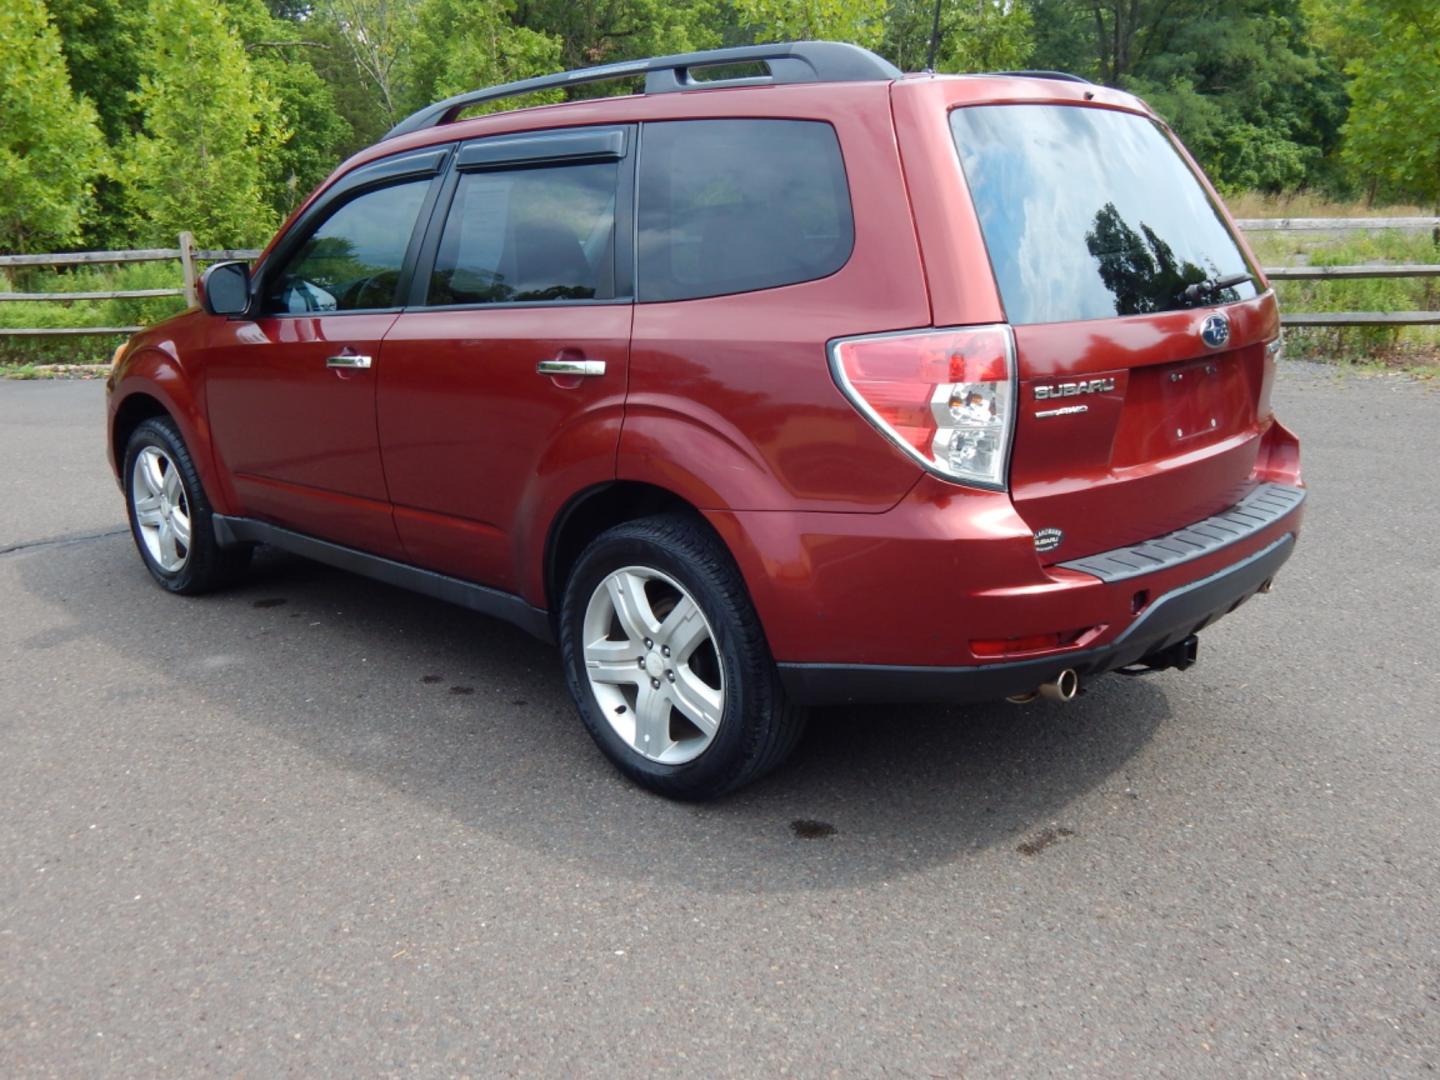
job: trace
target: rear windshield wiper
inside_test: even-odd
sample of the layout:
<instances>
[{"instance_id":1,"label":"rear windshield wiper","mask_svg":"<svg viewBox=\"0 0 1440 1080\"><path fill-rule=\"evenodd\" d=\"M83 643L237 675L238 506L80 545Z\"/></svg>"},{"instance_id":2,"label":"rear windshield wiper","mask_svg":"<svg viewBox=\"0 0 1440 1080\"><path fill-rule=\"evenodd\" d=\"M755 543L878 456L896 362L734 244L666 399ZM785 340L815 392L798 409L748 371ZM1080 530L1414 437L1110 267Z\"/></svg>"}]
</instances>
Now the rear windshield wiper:
<instances>
[{"instance_id":1,"label":"rear windshield wiper","mask_svg":"<svg viewBox=\"0 0 1440 1080\"><path fill-rule=\"evenodd\" d=\"M1179 295L1186 304L1192 304L1204 297L1207 297L1222 290L1253 280L1253 276L1248 272L1239 272L1233 274L1211 278L1187 286Z\"/></svg>"}]
</instances>

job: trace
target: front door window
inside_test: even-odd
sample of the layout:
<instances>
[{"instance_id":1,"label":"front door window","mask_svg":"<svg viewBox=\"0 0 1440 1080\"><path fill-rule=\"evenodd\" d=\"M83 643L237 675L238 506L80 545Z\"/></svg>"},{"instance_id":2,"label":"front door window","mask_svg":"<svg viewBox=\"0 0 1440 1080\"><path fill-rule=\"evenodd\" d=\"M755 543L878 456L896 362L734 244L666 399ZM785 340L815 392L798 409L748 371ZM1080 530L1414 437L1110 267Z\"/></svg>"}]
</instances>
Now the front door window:
<instances>
[{"instance_id":1,"label":"front door window","mask_svg":"<svg viewBox=\"0 0 1440 1080\"><path fill-rule=\"evenodd\" d=\"M430 182L428 177L365 191L340 205L299 247L267 285L265 307L266 314L328 313L393 307L405 255Z\"/></svg>"}]
</instances>

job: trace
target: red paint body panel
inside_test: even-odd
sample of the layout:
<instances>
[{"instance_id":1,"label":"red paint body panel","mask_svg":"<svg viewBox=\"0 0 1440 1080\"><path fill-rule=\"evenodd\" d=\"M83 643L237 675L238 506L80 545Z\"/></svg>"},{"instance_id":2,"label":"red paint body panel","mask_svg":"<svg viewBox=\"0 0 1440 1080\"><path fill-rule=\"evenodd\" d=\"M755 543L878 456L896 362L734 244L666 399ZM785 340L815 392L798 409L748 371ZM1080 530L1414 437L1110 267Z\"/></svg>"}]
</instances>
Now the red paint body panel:
<instances>
[{"instance_id":1,"label":"red paint body panel","mask_svg":"<svg viewBox=\"0 0 1440 1080\"><path fill-rule=\"evenodd\" d=\"M613 479L625 397L632 306L624 303L560 307L414 310L399 317L385 342L377 418L400 535L410 562L517 593L539 564L534 547L545 542L527 522L551 520L566 499L590 485ZM603 360L607 368L602 376L557 378L536 374L537 362L551 358Z\"/></svg>"},{"instance_id":2,"label":"red paint body panel","mask_svg":"<svg viewBox=\"0 0 1440 1080\"><path fill-rule=\"evenodd\" d=\"M1223 308L1232 325L1230 344L1222 351L1207 350L1199 339L1199 325L1214 308L1081 322L1015 327L1021 373L1020 404L1011 473L1012 493L1017 510L1034 529L1060 528L1066 537L1053 560L1075 559L1167 533L1233 505L1249 486L1261 439L1271 422L1266 384L1273 367L1264 347L1279 334L1278 314L1272 293ZM1036 388L1098 378L1115 380L1115 390L1056 399L1036 397ZM1045 417L1045 411L1081 404L1086 413Z\"/></svg>"},{"instance_id":3,"label":"red paint body panel","mask_svg":"<svg viewBox=\"0 0 1440 1080\"><path fill-rule=\"evenodd\" d=\"M107 457L118 479L121 463L117 458L113 427L116 414L136 395L154 400L175 420L191 452L193 461L214 506L222 513L235 513L239 509L227 476L217 466L212 453L214 442L203 400L203 390L189 375L186 363L198 331L204 331L204 316L194 308L136 336L107 379Z\"/></svg>"},{"instance_id":4,"label":"red paint body panel","mask_svg":"<svg viewBox=\"0 0 1440 1080\"><path fill-rule=\"evenodd\" d=\"M396 318L395 313L266 316L257 320L218 320L205 347L197 350L195 378L204 386L219 467L229 478L246 515L393 558L405 557L392 521L375 422L376 384L383 358L380 343ZM326 357L350 352L371 357L370 370L330 369Z\"/></svg>"},{"instance_id":5,"label":"red paint body panel","mask_svg":"<svg viewBox=\"0 0 1440 1080\"><path fill-rule=\"evenodd\" d=\"M854 296L858 309L839 314L817 309L817 301L841 288L821 282L732 297L636 306L630 398L619 463L619 477L664 486L701 508L827 510L875 513L892 507L917 480L922 470L891 448L842 396L830 375L817 323L843 335L867 315L861 295ZM882 310L892 319L924 318L913 304Z\"/></svg>"},{"instance_id":6,"label":"red paint body panel","mask_svg":"<svg viewBox=\"0 0 1440 1080\"><path fill-rule=\"evenodd\" d=\"M1017 638L1060 631L1100 628L1075 647L1101 647L1117 639L1137 617L1131 607L1135 593L1147 589L1152 598L1229 566L1287 533L1299 534L1301 509L1245 540L1198 559L1158 572L1111 584L1065 568L1042 566L1034 551L1033 534L1003 493L964 490L927 475L897 507L880 515L809 513L713 512L706 515L737 556L778 662L961 667L981 663L968 646L976 638ZM1283 459L1295 438L1275 423L1267 440ZM1295 483L1296 476L1284 468L1263 468L1253 479Z\"/></svg>"}]
</instances>

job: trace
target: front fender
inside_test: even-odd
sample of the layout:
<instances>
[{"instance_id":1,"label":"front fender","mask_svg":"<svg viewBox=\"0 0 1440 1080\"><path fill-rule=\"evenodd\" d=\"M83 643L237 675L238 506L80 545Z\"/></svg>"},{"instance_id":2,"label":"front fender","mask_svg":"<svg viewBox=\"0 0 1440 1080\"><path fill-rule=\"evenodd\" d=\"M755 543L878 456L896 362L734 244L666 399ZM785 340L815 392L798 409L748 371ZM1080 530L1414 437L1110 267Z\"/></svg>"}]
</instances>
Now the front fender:
<instances>
[{"instance_id":1,"label":"front fender","mask_svg":"<svg viewBox=\"0 0 1440 1080\"><path fill-rule=\"evenodd\" d=\"M212 506L220 514L238 514L238 503L229 484L225 483L216 466L211 432L203 403L185 370L175 343L167 338L141 341L127 349L107 380L107 450L112 468L119 477L123 447L117 445L116 421L125 414L127 404L142 396L152 400L169 415L179 429Z\"/></svg>"}]
</instances>

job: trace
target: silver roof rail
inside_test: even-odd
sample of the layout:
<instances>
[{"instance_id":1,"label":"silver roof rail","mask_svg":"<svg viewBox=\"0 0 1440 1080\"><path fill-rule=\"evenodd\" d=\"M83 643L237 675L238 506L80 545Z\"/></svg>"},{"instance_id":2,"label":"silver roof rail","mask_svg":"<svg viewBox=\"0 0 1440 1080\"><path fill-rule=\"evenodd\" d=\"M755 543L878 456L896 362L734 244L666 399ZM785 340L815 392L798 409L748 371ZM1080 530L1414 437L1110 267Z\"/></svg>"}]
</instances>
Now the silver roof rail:
<instances>
[{"instance_id":1,"label":"silver roof rail","mask_svg":"<svg viewBox=\"0 0 1440 1080\"><path fill-rule=\"evenodd\" d=\"M464 109L486 102L546 90L634 76L645 75L645 94L724 86L768 85L816 82L888 81L902 77L899 69L875 54L856 45L824 41L806 41L737 47L620 62L532 78L463 93L418 110L394 126L384 138L391 138L454 121ZM728 79L694 79L692 69L751 63L764 65L767 74Z\"/></svg>"},{"instance_id":2,"label":"silver roof rail","mask_svg":"<svg viewBox=\"0 0 1440 1080\"><path fill-rule=\"evenodd\" d=\"M1094 85L1090 80L1071 73L1053 70L1034 69L1032 70L1016 70L980 73L985 75L994 76L1022 77L1046 79L1079 83L1087 85Z\"/></svg>"}]
</instances>

